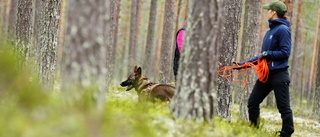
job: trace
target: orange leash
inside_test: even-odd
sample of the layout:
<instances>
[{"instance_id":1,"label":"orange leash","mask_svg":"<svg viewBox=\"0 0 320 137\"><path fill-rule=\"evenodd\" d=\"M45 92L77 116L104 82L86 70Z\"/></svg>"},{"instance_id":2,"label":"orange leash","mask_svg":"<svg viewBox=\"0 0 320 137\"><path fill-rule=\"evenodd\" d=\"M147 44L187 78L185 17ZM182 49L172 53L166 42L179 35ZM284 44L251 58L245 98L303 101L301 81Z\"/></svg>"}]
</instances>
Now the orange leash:
<instances>
[{"instance_id":1,"label":"orange leash","mask_svg":"<svg viewBox=\"0 0 320 137\"><path fill-rule=\"evenodd\" d=\"M258 60L254 62L248 62L244 64L235 66L225 66L217 70L218 75L224 78L230 83L230 79L233 75L233 81L237 82L241 82L243 84L244 88L246 88L246 84L248 80L248 68L252 67L255 68L256 72L258 75L259 81L263 82L267 82L269 73L268 64L266 60L267 59L258 59ZM246 75L246 76L245 80L242 80L238 79L239 76L243 74L244 72ZM243 69L239 71L238 72L237 74L235 71L231 71L234 69ZM257 65L253 64L256 62L257 62Z\"/></svg>"}]
</instances>

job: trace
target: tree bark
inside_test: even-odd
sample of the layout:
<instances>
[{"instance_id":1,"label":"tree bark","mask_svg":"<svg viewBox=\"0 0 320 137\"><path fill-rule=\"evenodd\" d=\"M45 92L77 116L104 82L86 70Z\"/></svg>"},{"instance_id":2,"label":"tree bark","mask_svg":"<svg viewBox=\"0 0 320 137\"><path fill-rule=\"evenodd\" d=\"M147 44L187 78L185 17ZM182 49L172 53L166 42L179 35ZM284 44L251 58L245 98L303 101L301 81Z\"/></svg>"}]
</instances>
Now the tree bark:
<instances>
[{"instance_id":1,"label":"tree bark","mask_svg":"<svg viewBox=\"0 0 320 137\"><path fill-rule=\"evenodd\" d=\"M80 95L79 90L82 91L93 87L93 92L97 95L95 98L100 109L104 101L105 93L107 91L106 82L106 73L109 73L106 67L106 45L109 46L108 44L109 37L107 36L110 31L110 2L105 0L85 1L87 0L69 0L68 6L68 21L66 31L66 36L63 55L62 86L62 90L68 93L71 98ZM74 92L78 91L78 93Z\"/></svg>"},{"instance_id":2,"label":"tree bark","mask_svg":"<svg viewBox=\"0 0 320 137\"><path fill-rule=\"evenodd\" d=\"M224 23L222 34L222 46L219 51L219 62L224 65L232 65L232 63L235 59L236 57L236 53L238 45L238 40L241 18L242 4L242 0L236 0L234 1L226 1L225 8L223 13L225 13ZM218 77L217 82L217 107L217 114L221 117L226 118L230 118L231 114L230 110L232 99L232 92L231 94L232 89L230 83L225 79L221 77Z\"/></svg>"},{"instance_id":3,"label":"tree bark","mask_svg":"<svg viewBox=\"0 0 320 137\"><path fill-rule=\"evenodd\" d=\"M218 49L222 44L220 35L221 31L222 23L221 19L222 15L223 7L219 0L207 0L199 1L189 0L190 10L188 17L187 28L188 32L185 38L186 45L193 45L191 46L184 46L181 56L179 73L177 89L171 103L171 110L175 119L194 119L204 121L213 121L214 111L214 93L217 85L215 79L217 76L216 72L218 67L217 60L218 62Z\"/></svg>"},{"instance_id":4,"label":"tree bark","mask_svg":"<svg viewBox=\"0 0 320 137\"><path fill-rule=\"evenodd\" d=\"M138 42L139 34L139 15L140 0L132 0L131 13L130 30L129 50L129 54L128 59L129 60L128 64L129 64L128 68L128 72L131 72L135 65L136 65L137 61L136 62L137 56L136 58Z\"/></svg>"},{"instance_id":5,"label":"tree bark","mask_svg":"<svg viewBox=\"0 0 320 137\"><path fill-rule=\"evenodd\" d=\"M144 63L143 67L145 71L145 75L146 74L149 76L154 76L150 74L153 72L151 71L153 67L153 60L152 55L154 47L156 47L155 40L155 29L156 25L157 9L157 0L151 0L150 7L149 22L148 26L148 30L146 46L145 52Z\"/></svg>"},{"instance_id":6,"label":"tree bark","mask_svg":"<svg viewBox=\"0 0 320 137\"><path fill-rule=\"evenodd\" d=\"M320 49L318 49L317 60L317 71L315 72L319 72L316 75L316 81L314 102L314 106L313 111L316 115L317 117L318 115L318 120L320 123L320 100L319 102L320 98L320 72L319 74L320 70ZM318 47L320 47L320 41L318 40L317 39ZM319 28L320 26L320 24L316 24L318 25ZM318 19L319 20L320 20L319 16ZM318 35L320 35L319 32Z\"/></svg>"},{"instance_id":7,"label":"tree bark","mask_svg":"<svg viewBox=\"0 0 320 137\"><path fill-rule=\"evenodd\" d=\"M299 47L301 44L301 29L300 31L301 23L301 17L303 4L303 0L299 0L298 7L298 11L296 21L296 25L294 41L293 52L291 66L291 84L292 82L291 86L294 90L293 98L299 93L297 92L301 85L300 86L299 77L299 73L301 69L301 59L299 55L299 54L304 53L301 51L303 51L301 47ZM292 98L292 103L295 104L294 98L293 100Z\"/></svg>"},{"instance_id":8,"label":"tree bark","mask_svg":"<svg viewBox=\"0 0 320 137\"><path fill-rule=\"evenodd\" d=\"M241 58L243 61L253 57L255 52L255 48L256 48L259 42L258 36L259 26L260 5L260 0L246 0L245 5L245 12L244 17L245 17L244 21L244 26L243 31L244 29L242 43L241 55L243 55ZM253 86L254 82L254 74L250 74L249 77L247 84L247 87L241 91L238 91L242 93L240 97L240 118L247 120L248 119L248 115L247 100Z\"/></svg>"},{"instance_id":9,"label":"tree bark","mask_svg":"<svg viewBox=\"0 0 320 137\"><path fill-rule=\"evenodd\" d=\"M313 88L314 86L314 81L315 75L313 74L315 74L314 70L317 68L315 68L317 53L317 46L319 30L320 18L320 10L318 7L318 12L316 13L318 13L316 25L315 36L313 47L312 59L311 63L309 79L308 88L307 105L307 109L309 109L310 108L312 104L311 105L312 94L314 90Z\"/></svg>"},{"instance_id":10,"label":"tree bark","mask_svg":"<svg viewBox=\"0 0 320 137\"><path fill-rule=\"evenodd\" d=\"M155 82L156 81L158 81L159 72L158 71L159 69L161 49L162 35L160 34L162 34L164 29L163 28L164 20L163 22L164 18L164 6L162 3L160 6L160 15L157 16L159 16L159 20L157 26L158 34L157 32L158 39L157 37L157 42L156 42L157 44L155 56L154 71Z\"/></svg>"},{"instance_id":11,"label":"tree bark","mask_svg":"<svg viewBox=\"0 0 320 137\"><path fill-rule=\"evenodd\" d=\"M9 15L8 24L8 37L14 38L16 33L15 30L16 32L16 28L17 14L18 0L11 0Z\"/></svg>"},{"instance_id":12,"label":"tree bark","mask_svg":"<svg viewBox=\"0 0 320 137\"><path fill-rule=\"evenodd\" d=\"M41 0L37 0L36 7L35 25L34 29L35 41L36 53L35 53L39 71L39 77L40 81L46 90L53 90L54 81L55 77L57 61L57 53L58 35L60 14L61 4L61 0L47 0L43 1Z\"/></svg>"},{"instance_id":13,"label":"tree bark","mask_svg":"<svg viewBox=\"0 0 320 137\"><path fill-rule=\"evenodd\" d=\"M16 42L17 44L15 49L19 52L19 56L18 54L19 60L22 61L18 64L23 65L30 61L30 58L33 52L32 50L33 50L31 46L32 30L32 21L33 13L32 15L33 9L32 11L33 0L18 0L17 20L16 23Z\"/></svg>"},{"instance_id":14,"label":"tree bark","mask_svg":"<svg viewBox=\"0 0 320 137\"><path fill-rule=\"evenodd\" d=\"M284 0L284 2L287 7L287 11L286 15L288 20L291 22L292 22L293 15L294 5L295 0Z\"/></svg>"},{"instance_id":15,"label":"tree bark","mask_svg":"<svg viewBox=\"0 0 320 137\"><path fill-rule=\"evenodd\" d=\"M173 36L175 28L174 27L175 20L174 15L175 17L175 12L176 0L166 0L165 5L165 10L164 21L162 37L161 49L160 62L159 75L159 79L160 83L166 83L170 82L170 75L171 75L170 71L172 67L169 66L173 66L171 64L171 49L173 42Z\"/></svg>"},{"instance_id":16,"label":"tree bark","mask_svg":"<svg viewBox=\"0 0 320 137\"><path fill-rule=\"evenodd\" d=\"M119 11L120 13L119 7L121 0L115 0L110 2L111 3L110 8L110 23L111 21L110 27L110 31L108 35L109 37L109 42L107 45L107 58L106 62L107 74L107 78L106 82L108 83L112 83L112 81L111 81L115 75L114 75L113 71L115 67L116 59L116 50L118 43L118 33L119 15Z\"/></svg>"}]
</instances>

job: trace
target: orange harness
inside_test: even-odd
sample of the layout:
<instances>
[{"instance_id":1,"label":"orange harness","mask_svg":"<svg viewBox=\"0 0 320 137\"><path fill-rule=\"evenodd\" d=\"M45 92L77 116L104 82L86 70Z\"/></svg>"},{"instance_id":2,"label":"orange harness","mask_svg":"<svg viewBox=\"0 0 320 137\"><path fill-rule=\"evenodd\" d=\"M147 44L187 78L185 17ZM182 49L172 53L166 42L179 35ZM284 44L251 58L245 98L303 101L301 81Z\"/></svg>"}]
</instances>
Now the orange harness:
<instances>
[{"instance_id":1,"label":"orange harness","mask_svg":"<svg viewBox=\"0 0 320 137\"><path fill-rule=\"evenodd\" d=\"M258 59L257 61L253 62L248 62L244 64L235 66L225 66L217 70L218 75L226 79L230 84L230 79L228 78L233 76L233 81L240 82L243 84L244 88L246 88L246 84L248 80L248 69L249 67L253 67L258 75L259 81L263 82L264 84L268 79L269 73L268 64L266 60L267 59ZM246 77L245 80L236 79L243 73L246 73ZM237 73L236 74L233 70L230 74L229 72L230 70L237 69L242 69L243 67L243 70L241 70ZM257 62L257 65L253 64Z\"/></svg>"}]
</instances>

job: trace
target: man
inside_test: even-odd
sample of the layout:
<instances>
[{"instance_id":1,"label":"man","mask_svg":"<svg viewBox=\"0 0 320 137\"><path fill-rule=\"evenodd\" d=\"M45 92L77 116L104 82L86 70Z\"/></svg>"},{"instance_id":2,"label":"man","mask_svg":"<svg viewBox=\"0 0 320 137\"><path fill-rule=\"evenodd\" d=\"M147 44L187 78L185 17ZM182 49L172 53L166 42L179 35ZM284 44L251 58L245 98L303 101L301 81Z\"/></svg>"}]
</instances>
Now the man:
<instances>
[{"instance_id":1,"label":"man","mask_svg":"<svg viewBox=\"0 0 320 137\"><path fill-rule=\"evenodd\" d=\"M275 1L270 3L263 6L263 10L264 9L268 10L267 16L269 23L269 29L266 33L263 42L261 52L259 55L243 63L249 62L253 62L259 59L265 58L269 62L268 66L269 72L268 80L264 82L257 80L255 84L248 100L248 105L249 119L252 124L257 127L259 126L258 119L260 114L260 110L259 105L272 90L274 90L277 106L282 118L282 128L280 132L280 137L290 137L294 131L293 118L292 111L290 107L290 102L289 87L290 81L288 71L288 60L290 55L291 49L291 37L290 22L286 19L285 14L287 10L286 6L283 2L279 1Z\"/></svg>"}]
</instances>

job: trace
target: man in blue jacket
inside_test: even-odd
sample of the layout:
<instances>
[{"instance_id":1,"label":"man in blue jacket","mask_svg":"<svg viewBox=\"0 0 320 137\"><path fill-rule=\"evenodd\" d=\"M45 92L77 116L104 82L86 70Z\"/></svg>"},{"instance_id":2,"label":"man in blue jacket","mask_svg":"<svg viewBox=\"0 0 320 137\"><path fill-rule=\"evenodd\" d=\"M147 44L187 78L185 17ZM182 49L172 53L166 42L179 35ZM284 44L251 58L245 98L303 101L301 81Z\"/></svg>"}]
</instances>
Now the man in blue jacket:
<instances>
[{"instance_id":1,"label":"man in blue jacket","mask_svg":"<svg viewBox=\"0 0 320 137\"><path fill-rule=\"evenodd\" d=\"M280 132L280 136L287 137L291 136L294 131L293 118L292 111L290 107L290 102L289 87L290 81L288 71L288 60L290 55L291 47L291 39L290 22L286 19L285 14L287 10L286 6L283 2L279 1L275 1L270 3L263 6L264 9L268 10L269 29L266 33L263 42L261 52L259 55L245 62L253 62L260 58L265 58L269 62L268 66L269 70L269 76L267 82L262 82L257 80L251 93L248 101L248 105L249 119L252 124L257 127L259 126L258 119L260 114L260 110L259 105L273 89L274 91L278 110L281 114L282 122L282 128Z\"/></svg>"}]
</instances>

